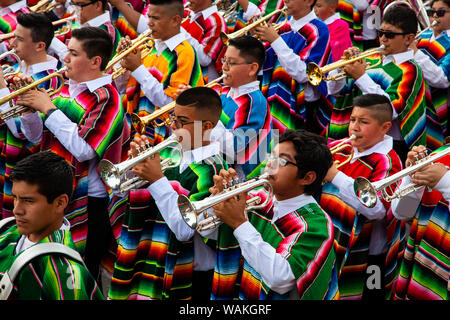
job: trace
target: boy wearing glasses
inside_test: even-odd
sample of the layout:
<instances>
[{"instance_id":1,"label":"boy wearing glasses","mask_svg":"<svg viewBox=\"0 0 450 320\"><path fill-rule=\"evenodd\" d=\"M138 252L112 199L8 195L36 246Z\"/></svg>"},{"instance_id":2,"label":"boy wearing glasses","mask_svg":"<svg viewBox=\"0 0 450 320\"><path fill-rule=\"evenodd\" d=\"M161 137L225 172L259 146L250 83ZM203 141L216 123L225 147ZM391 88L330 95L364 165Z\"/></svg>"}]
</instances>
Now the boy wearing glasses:
<instances>
[{"instance_id":1,"label":"boy wearing glasses","mask_svg":"<svg viewBox=\"0 0 450 320\"><path fill-rule=\"evenodd\" d=\"M434 0L431 5L431 9L427 11L430 17L430 23L437 22L433 29L425 32L421 34L418 43L413 42L411 46L415 53L413 58L422 69L424 77L430 88L431 93L432 104L435 108L441 124L444 137L449 135L448 127L450 116L449 88L450 80L450 0Z\"/></svg>"},{"instance_id":2,"label":"boy wearing glasses","mask_svg":"<svg viewBox=\"0 0 450 320\"><path fill-rule=\"evenodd\" d=\"M273 190L273 197L265 208L246 211L246 200L253 195L261 195L263 202L269 195L262 189L250 191L249 197L244 193L219 203L213 207L214 213L223 223L216 230L217 241L215 270L213 282L212 299L241 299L256 300L289 299L322 300L335 297L335 279L333 272L335 257L333 246L333 225L331 220L314 199L313 195L319 191L326 173L332 162L331 155L324 138L310 132L299 130L295 131L287 129L280 137L279 141L268 160L265 170L269 175L267 179ZM212 194L222 191L224 182L230 182L235 176L235 170L229 169L228 171L222 170L219 175L214 177L214 187L210 189Z\"/></svg>"},{"instance_id":3,"label":"boy wearing glasses","mask_svg":"<svg viewBox=\"0 0 450 320\"><path fill-rule=\"evenodd\" d=\"M128 55L121 62L122 66L131 71L131 76L128 82L125 95L123 97L123 103L128 113L136 113L141 117L149 114L173 101L177 95L177 90L180 85L190 85L191 87L202 86L204 82L198 58L195 51L186 39L185 35L179 31L184 10L183 2L179 0L152 0L149 5L147 28L150 28L152 32L151 36L156 41L150 53L142 60L140 49ZM156 128L147 128L146 134L154 146L165 138L168 131L166 127ZM119 50L129 45L131 40L125 36L120 43Z\"/></svg>"},{"instance_id":4,"label":"boy wearing glasses","mask_svg":"<svg viewBox=\"0 0 450 320\"><path fill-rule=\"evenodd\" d=\"M390 212L390 203L383 200L378 201L373 208L368 208L361 203L354 192L354 178L363 177L372 182L378 181L394 174L403 168L399 157L393 149L393 138L386 134L391 127L392 111L389 99L385 95L371 94L366 94L355 98L348 129L348 136L355 135L355 139L347 143L347 147L334 153L334 160L342 164L339 168L334 162L325 177L324 182L329 182L323 186L320 205L329 215L333 221L335 233L335 245L340 299L372 299L385 300L384 293L389 293L397 270L397 253L402 230L399 222L393 218ZM368 279L369 272L375 265L379 271L378 285L374 288L368 285L373 283ZM329 144L330 149L339 144L343 140L338 140ZM348 163L343 162L350 159Z\"/></svg>"},{"instance_id":5,"label":"boy wearing glasses","mask_svg":"<svg viewBox=\"0 0 450 320\"><path fill-rule=\"evenodd\" d=\"M266 60L263 67L262 90L268 101L273 118L273 127L282 133L286 128L293 129L302 129L324 135L328 125L332 104L327 99L327 91L326 84L322 83L317 88L308 83L306 67L309 62L313 62L322 67L331 61L331 49L329 43L329 33L327 25L315 15L313 8L316 0L288 0L284 3L287 7L287 14L291 16L286 25L277 32L273 26L265 26L261 25L255 28L254 33L261 41L266 42Z\"/></svg>"},{"instance_id":6,"label":"boy wearing glasses","mask_svg":"<svg viewBox=\"0 0 450 320\"><path fill-rule=\"evenodd\" d=\"M348 135L348 126L354 98L358 95L372 93L385 95L390 99L393 111L392 127L388 134L394 138L394 148L404 163L409 148L414 145L422 144L432 148L442 145L443 137L440 128L435 128L437 118L435 110L426 107L425 96L425 85L421 69L413 60L414 53L409 47L414 40L418 24L415 12L408 7L398 6L390 9L384 14L380 30L378 32L381 44L385 46L380 53L375 54L366 60L361 60L344 66L343 69L348 76L340 81L327 81L329 93L336 96L336 102L333 109L328 134L329 140L342 139ZM350 48L343 53L348 58L359 51L355 48ZM368 63L378 65L366 71ZM330 72L333 76L342 70L337 69Z\"/></svg>"},{"instance_id":7,"label":"boy wearing glasses","mask_svg":"<svg viewBox=\"0 0 450 320\"><path fill-rule=\"evenodd\" d=\"M182 154L180 166L161 172L161 158L170 157L170 148L163 150L157 155L148 158L136 165L131 172L151 184L146 188L130 191L128 197L128 208L123 220L123 224L111 286L108 295L110 299L141 299L178 300L182 299L209 300L214 263L214 248L183 221L177 202L179 193L188 196L191 201L199 201L210 195L209 188L214 185L213 176L228 167L220 155L220 148L217 142L210 142L209 133L219 120L221 112L221 102L217 93L212 89L204 87L186 89L178 96L174 110L174 120L171 126L173 133L181 140ZM130 154L136 155L138 147L149 141L148 137L141 135L132 141Z\"/></svg>"}]
</instances>

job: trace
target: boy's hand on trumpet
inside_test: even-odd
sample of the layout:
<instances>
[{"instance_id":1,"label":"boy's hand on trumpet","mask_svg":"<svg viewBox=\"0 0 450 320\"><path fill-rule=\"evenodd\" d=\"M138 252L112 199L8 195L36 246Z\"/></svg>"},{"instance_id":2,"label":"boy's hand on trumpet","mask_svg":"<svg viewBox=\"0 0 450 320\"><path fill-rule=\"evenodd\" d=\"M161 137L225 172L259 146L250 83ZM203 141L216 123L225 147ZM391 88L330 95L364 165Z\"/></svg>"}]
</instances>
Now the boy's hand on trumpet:
<instances>
[{"instance_id":1,"label":"boy's hand on trumpet","mask_svg":"<svg viewBox=\"0 0 450 320\"><path fill-rule=\"evenodd\" d=\"M132 172L139 177L144 180L148 181L152 183L164 177L164 175L161 169L161 160L158 152L157 153L148 157L144 160L140 162L134 167L132 168ZM148 137L143 135L139 136L135 136L134 140L130 144L129 156L137 156L141 152L146 149L151 148Z\"/></svg>"},{"instance_id":2,"label":"boy's hand on trumpet","mask_svg":"<svg viewBox=\"0 0 450 320\"><path fill-rule=\"evenodd\" d=\"M36 88L35 89L31 89L18 96L15 104L29 107L46 115L51 109L57 109L53 103L51 98L44 88ZM12 79L10 83L10 89L15 90L19 89L33 82L33 80L30 76L26 76L21 74Z\"/></svg>"},{"instance_id":3,"label":"boy's hand on trumpet","mask_svg":"<svg viewBox=\"0 0 450 320\"><path fill-rule=\"evenodd\" d=\"M266 25L268 24L261 23L252 30L252 35L256 36L260 41L272 43L280 37L277 30L271 25Z\"/></svg>"},{"instance_id":4,"label":"boy's hand on trumpet","mask_svg":"<svg viewBox=\"0 0 450 320\"><path fill-rule=\"evenodd\" d=\"M141 50L139 49L134 49L134 50L124 57L122 59L120 62L121 66L127 69L128 70L133 71L137 69L142 63L141 54ZM132 43L129 37L130 36L124 36L120 41L117 48L118 52L120 52L127 49Z\"/></svg>"}]
</instances>

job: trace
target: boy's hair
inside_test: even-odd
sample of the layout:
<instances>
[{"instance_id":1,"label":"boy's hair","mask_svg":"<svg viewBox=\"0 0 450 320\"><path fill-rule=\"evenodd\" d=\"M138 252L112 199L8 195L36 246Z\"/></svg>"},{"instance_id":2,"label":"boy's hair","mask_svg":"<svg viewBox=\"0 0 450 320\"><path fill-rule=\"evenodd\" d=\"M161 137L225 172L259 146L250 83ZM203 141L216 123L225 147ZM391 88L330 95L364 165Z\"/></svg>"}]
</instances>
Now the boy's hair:
<instances>
[{"instance_id":1,"label":"boy's hair","mask_svg":"<svg viewBox=\"0 0 450 320\"><path fill-rule=\"evenodd\" d=\"M371 110L372 116L381 124L391 121L393 113L390 101L386 96L377 94L365 94L357 97L353 101L353 106L356 107L363 108Z\"/></svg>"},{"instance_id":2,"label":"boy's hair","mask_svg":"<svg viewBox=\"0 0 450 320\"><path fill-rule=\"evenodd\" d=\"M184 107L192 107L196 108L196 114L202 115L202 120L206 120L210 121L215 125L217 124L220 118L222 110L222 105L220 97L217 92L210 88L204 87L195 87L186 90L181 93L176 100L176 103Z\"/></svg>"},{"instance_id":3,"label":"boy's hair","mask_svg":"<svg viewBox=\"0 0 450 320\"><path fill-rule=\"evenodd\" d=\"M29 184L38 186L38 192L46 197L48 203L52 203L57 197L63 194L67 194L70 200L73 190L73 174L72 169L63 157L49 151L43 151L41 152L35 153L19 161L11 171L10 178L13 182L23 181Z\"/></svg>"},{"instance_id":4,"label":"boy's hair","mask_svg":"<svg viewBox=\"0 0 450 320\"><path fill-rule=\"evenodd\" d=\"M258 63L258 71L261 69L265 61L265 49L263 45L260 41L253 37L249 36L242 36L229 40L228 46L232 46L239 50L241 56L245 59L247 63L251 63L255 62Z\"/></svg>"},{"instance_id":5,"label":"boy's hair","mask_svg":"<svg viewBox=\"0 0 450 320\"><path fill-rule=\"evenodd\" d=\"M46 50L48 49L53 39L54 35L55 29L50 19L43 13L25 13L19 12L17 16L17 23L25 28L30 29L32 41L35 43L40 42L44 42L46 46Z\"/></svg>"},{"instance_id":6,"label":"boy's hair","mask_svg":"<svg viewBox=\"0 0 450 320\"><path fill-rule=\"evenodd\" d=\"M181 0L150 0L149 3L150 4L158 6L166 6L165 11L168 16L171 17L178 15L183 18L184 12L184 8L183 1Z\"/></svg>"},{"instance_id":7,"label":"boy's hair","mask_svg":"<svg viewBox=\"0 0 450 320\"><path fill-rule=\"evenodd\" d=\"M290 141L292 142L296 151L295 158L298 170L297 175L298 178L303 178L307 172L312 171L316 172L316 179L312 184L305 186L304 191L305 194L313 195L320 190L323 181L327 173L333 162L331 153L326 143L325 138L314 133L302 130L292 130L288 129L279 136L279 143Z\"/></svg>"},{"instance_id":8,"label":"boy's hair","mask_svg":"<svg viewBox=\"0 0 450 320\"><path fill-rule=\"evenodd\" d=\"M430 5L431 8L435 2L440 1L444 2L450 9L450 0L433 0Z\"/></svg>"},{"instance_id":9,"label":"boy's hair","mask_svg":"<svg viewBox=\"0 0 450 320\"><path fill-rule=\"evenodd\" d=\"M338 4L338 0L325 0L326 3L330 6L336 6L336 8Z\"/></svg>"},{"instance_id":10,"label":"boy's hair","mask_svg":"<svg viewBox=\"0 0 450 320\"><path fill-rule=\"evenodd\" d=\"M392 25L400 29L404 32L408 34L416 34L418 26L418 20L414 11L410 8L403 5L397 5L387 10L383 15L382 21Z\"/></svg>"},{"instance_id":11,"label":"boy's hair","mask_svg":"<svg viewBox=\"0 0 450 320\"><path fill-rule=\"evenodd\" d=\"M72 30L72 37L82 42L82 48L86 53L88 58L92 58L99 55L102 60L100 68L103 71L106 67L113 53L113 43L112 38L108 32L98 27L93 27L89 26L87 27L77 28Z\"/></svg>"}]
</instances>

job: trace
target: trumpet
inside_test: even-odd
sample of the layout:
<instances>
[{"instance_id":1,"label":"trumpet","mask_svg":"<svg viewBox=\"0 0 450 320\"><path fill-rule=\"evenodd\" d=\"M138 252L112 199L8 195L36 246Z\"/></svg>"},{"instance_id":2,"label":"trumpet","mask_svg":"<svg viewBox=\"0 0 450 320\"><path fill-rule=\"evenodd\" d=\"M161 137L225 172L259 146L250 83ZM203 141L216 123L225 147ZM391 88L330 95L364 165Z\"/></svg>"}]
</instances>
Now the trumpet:
<instances>
[{"instance_id":1,"label":"trumpet","mask_svg":"<svg viewBox=\"0 0 450 320\"><path fill-rule=\"evenodd\" d=\"M269 175L268 173L264 173L258 177L252 179L223 190L222 192L215 195L212 195L202 200L194 202L184 195L179 195L178 200L178 205L182 218L189 227L199 232L214 228L222 222L213 214L207 214L206 210L221 202L231 198L241 193L249 191L262 186L270 193L263 203L261 197L257 196L252 197L247 200L245 210L248 211L266 207L273 196L273 192L271 184L267 179ZM203 220L199 221L198 216L203 213Z\"/></svg>"},{"instance_id":2,"label":"trumpet","mask_svg":"<svg viewBox=\"0 0 450 320\"><path fill-rule=\"evenodd\" d=\"M337 168L339 168L350 161L353 157L354 151L353 147L349 142L355 139L356 137L353 133L350 137L344 140L331 148L330 149L331 154L333 155L339 151L343 150L347 148L350 148L350 155L347 159L342 162L338 160L334 161Z\"/></svg>"},{"instance_id":3,"label":"trumpet","mask_svg":"<svg viewBox=\"0 0 450 320\"><path fill-rule=\"evenodd\" d=\"M58 4L55 0L55 2L51 2L54 0L41 0L35 5L29 8L30 12L37 13L41 13L48 12L52 10L58 6Z\"/></svg>"},{"instance_id":4,"label":"trumpet","mask_svg":"<svg viewBox=\"0 0 450 320\"><path fill-rule=\"evenodd\" d=\"M419 30L421 26L425 28L429 28L431 24L428 16L426 10L427 12L426 7L422 0L398 0L390 3L384 8L384 12L387 12L389 8L398 6L399 5L404 5L408 7L415 12L419 23Z\"/></svg>"},{"instance_id":5,"label":"trumpet","mask_svg":"<svg viewBox=\"0 0 450 320\"><path fill-rule=\"evenodd\" d=\"M312 62L308 63L306 71L308 80L311 85L316 86L320 84L322 80L329 81L335 81L346 77L346 73L342 72L332 77L325 76L326 74L335 69L341 68L344 66L355 62L368 57L374 54L382 52L386 46L382 45L380 47L367 50L352 57L345 59L340 60L324 66L320 67L316 64ZM367 66L366 70L373 68L381 64L381 59L378 63L372 64Z\"/></svg>"},{"instance_id":6,"label":"trumpet","mask_svg":"<svg viewBox=\"0 0 450 320\"><path fill-rule=\"evenodd\" d=\"M129 190L139 188L146 184L148 182L138 177L134 177L130 179L127 178L127 171L149 157L154 155L166 148L171 148L172 150L170 158L163 159L161 162L161 169L163 172L168 169L180 166L182 158L182 147L178 137L173 134L170 137L153 147L146 146L143 150L141 150L137 156L131 157L120 163L115 165L111 162L109 160L103 159L99 162L99 169L100 175L105 184L112 189L122 194Z\"/></svg>"},{"instance_id":7,"label":"trumpet","mask_svg":"<svg viewBox=\"0 0 450 320\"><path fill-rule=\"evenodd\" d=\"M136 131L142 134L145 130L145 127L151 124L155 127L170 126L172 119L169 117L163 117L174 109L176 104L175 100L148 115L143 117L139 117L135 112L131 116L131 122ZM220 85L217 83L222 80L226 75L224 74L204 86L210 88L216 85ZM163 120L160 123L156 122L157 119Z\"/></svg>"},{"instance_id":8,"label":"trumpet","mask_svg":"<svg viewBox=\"0 0 450 320\"><path fill-rule=\"evenodd\" d=\"M0 99L0 106L7 102L11 103L10 104L10 109L0 113L0 119L5 120L10 119L8 118L16 117L27 111L34 110L31 108L26 106L22 106L18 105L13 106L12 101L13 99L29 90L37 88L41 84L45 82L54 77L57 77L61 79L61 84L56 90L50 89L46 91L49 95L54 95L60 92L64 85L64 78L61 74L66 70L66 66L57 71L48 75L29 84L20 88L5 96Z\"/></svg>"},{"instance_id":9,"label":"trumpet","mask_svg":"<svg viewBox=\"0 0 450 320\"><path fill-rule=\"evenodd\" d=\"M420 36L425 32L432 29L438 22L435 19L430 25L419 32L417 34L415 37L415 40L419 40Z\"/></svg>"},{"instance_id":10,"label":"trumpet","mask_svg":"<svg viewBox=\"0 0 450 320\"><path fill-rule=\"evenodd\" d=\"M147 29L135 39L133 39L130 46L123 50L117 53L110 61L105 68L105 72L107 72L111 69L113 69L115 65L132 52L142 46L148 45L153 46L154 40L150 36L152 31L149 29ZM117 68L119 69L114 70L112 75L113 79L117 78L120 75L124 73L126 69L122 67Z\"/></svg>"},{"instance_id":11,"label":"trumpet","mask_svg":"<svg viewBox=\"0 0 450 320\"><path fill-rule=\"evenodd\" d=\"M21 67L20 58L16 53L14 48L12 50L5 52L2 54L0 54L0 60L2 60L8 56L12 56L17 62L17 66L15 69L14 67L7 64L2 65L2 68L4 77L6 77L11 76L17 74L21 71Z\"/></svg>"},{"instance_id":12,"label":"trumpet","mask_svg":"<svg viewBox=\"0 0 450 320\"><path fill-rule=\"evenodd\" d=\"M447 148L431 156L426 157L415 164L402 170L391 176L381 180L372 183L367 179L363 177L357 177L354 182L354 191L360 202L366 207L371 208L375 206L378 198L377 194L381 191L381 198L388 202L389 202L397 198L402 198L409 194L418 190L423 187L412 183L403 188L395 191L392 190L392 185L395 184L403 178L415 172L441 158L449 154L450 154L450 148ZM388 193L389 190L391 194Z\"/></svg>"},{"instance_id":13,"label":"trumpet","mask_svg":"<svg viewBox=\"0 0 450 320\"><path fill-rule=\"evenodd\" d=\"M245 35L253 29L258 26L264 23L268 23L266 22L275 15L280 13L284 15L285 17L284 21L275 25L274 26L275 30L277 31L283 26L287 23L287 7L285 6L281 9L277 9L272 12L249 24L245 27L241 29L230 34L228 34L221 32L220 36L222 41L224 45L228 45L228 41L231 39L237 38Z\"/></svg>"}]
</instances>

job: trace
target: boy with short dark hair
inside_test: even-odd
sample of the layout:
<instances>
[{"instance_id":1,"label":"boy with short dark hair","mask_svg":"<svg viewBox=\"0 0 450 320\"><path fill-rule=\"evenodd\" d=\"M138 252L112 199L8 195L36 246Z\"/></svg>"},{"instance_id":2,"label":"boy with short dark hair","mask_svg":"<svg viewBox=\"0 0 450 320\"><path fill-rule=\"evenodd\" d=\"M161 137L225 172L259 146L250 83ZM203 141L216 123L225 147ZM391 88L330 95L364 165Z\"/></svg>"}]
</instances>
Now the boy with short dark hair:
<instances>
[{"instance_id":1,"label":"boy with short dark hair","mask_svg":"<svg viewBox=\"0 0 450 320\"><path fill-rule=\"evenodd\" d=\"M273 189L273 197L265 208L246 211L247 192L219 203L213 207L215 215L224 223L219 226L217 235L216 262L212 295L212 299L246 299L250 300L295 299L316 300L336 298L336 285L333 271L335 260L333 245L333 226L331 220L318 204L313 197L320 189L327 170L332 165L332 159L324 138L306 131L286 130L280 137L279 142L268 159L265 171L268 175L267 179ZM231 169L215 177L215 184L211 191L214 195L223 189L223 182L230 182L236 174ZM249 196L260 196L263 202L269 195L265 190L253 190Z\"/></svg>"},{"instance_id":2,"label":"boy with short dark hair","mask_svg":"<svg viewBox=\"0 0 450 320\"><path fill-rule=\"evenodd\" d=\"M356 136L345 149L335 152L334 157L341 165L338 170L336 163L329 169L324 182L331 182L324 185L321 196L320 205L330 215L335 227L335 247L337 258L337 267L339 279L339 293L341 299L356 299L375 298L384 299L384 293L389 293L397 265L398 243L402 238L401 234L402 230L400 225L391 215L389 202L379 200L373 208L369 208L360 203L354 191L354 179L360 176L364 177L373 182L383 179L401 170L402 164L399 157L393 149L393 139L386 134L391 127L392 110L389 99L385 95L367 94L355 98L348 129L349 136ZM382 277L378 290L369 291L366 285L366 270L369 265L376 265L381 269L380 273ZM329 143L330 149L338 145L343 139ZM352 159L344 164L347 159Z\"/></svg>"},{"instance_id":3,"label":"boy with short dark hair","mask_svg":"<svg viewBox=\"0 0 450 320\"><path fill-rule=\"evenodd\" d=\"M72 240L69 222L63 216L72 194L73 184L73 178L72 169L64 158L51 152L38 152L18 162L11 172L11 180L13 181L14 213L16 224L0 235L0 273L2 278L17 259L26 255L27 249L39 244L50 243L60 243L72 249L76 248ZM35 258L27 263L14 282L14 286L9 298L23 300L98 300L104 298L91 274L83 264L64 255L48 253Z\"/></svg>"}]
</instances>

